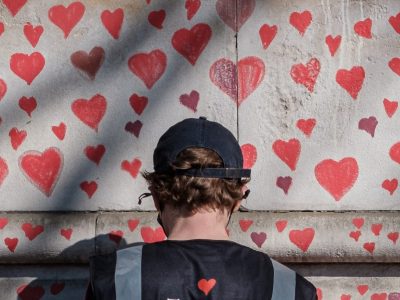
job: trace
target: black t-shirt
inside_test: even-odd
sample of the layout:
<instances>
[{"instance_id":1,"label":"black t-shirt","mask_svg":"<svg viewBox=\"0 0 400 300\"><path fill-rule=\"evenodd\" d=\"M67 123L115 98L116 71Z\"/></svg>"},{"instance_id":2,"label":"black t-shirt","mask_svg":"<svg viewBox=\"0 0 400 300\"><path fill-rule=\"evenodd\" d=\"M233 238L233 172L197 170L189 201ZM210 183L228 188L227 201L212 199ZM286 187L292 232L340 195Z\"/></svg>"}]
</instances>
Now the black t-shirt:
<instances>
[{"instance_id":1,"label":"black t-shirt","mask_svg":"<svg viewBox=\"0 0 400 300\"><path fill-rule=\"evenodd\" d=\"M91 258L91 280L87 294L87 299L106 299L111 300L125 297L117 295L130 294L125 291L125 279L131 280L132 274L139 273L139 281L135 281L135 291L140 290L138 298L145 300L206 300L268 300L272 297L274 286L274 269L272 261L267 254L252 249L234 242L225 240L214 240L196 239L183 241L170 240L149 244L128 247L108 255L101 255ZM293 273L293 283L284 283L293 285L295 300L316 300L316 288L308 281L299 275ZM132 257L138 257L131 250L141 254L138 259L140 266L129 267Z\"/></svg>"}]
</instances>

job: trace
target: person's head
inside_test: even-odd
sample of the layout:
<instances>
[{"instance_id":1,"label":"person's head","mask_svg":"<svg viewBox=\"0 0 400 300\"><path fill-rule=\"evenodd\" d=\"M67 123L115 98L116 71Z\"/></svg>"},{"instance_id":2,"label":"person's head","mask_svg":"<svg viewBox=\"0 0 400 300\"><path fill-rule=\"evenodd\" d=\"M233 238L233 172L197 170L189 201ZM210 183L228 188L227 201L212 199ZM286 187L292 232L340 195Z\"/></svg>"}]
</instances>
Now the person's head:
<instances>
[{"instance_id":1,"label":"person's head","mask_svg":"<svg viewBox=\"0 0 400 300\"><path fill-rule=\"evenodd\" d=\"M165 207L171 208L183 216L189 216L201 211L218 211L231 213L239 208L241 201L244 197L244 185L250 181L250 169L243 169L243 158L240 146L230 131L218 123L209 121L202 117L198 119L186 119L169 128L161 137L153 154L154 172L145 171L141 173L147 182L155 203L157 210L163 211Z\"/></svg>"}]
</instances>

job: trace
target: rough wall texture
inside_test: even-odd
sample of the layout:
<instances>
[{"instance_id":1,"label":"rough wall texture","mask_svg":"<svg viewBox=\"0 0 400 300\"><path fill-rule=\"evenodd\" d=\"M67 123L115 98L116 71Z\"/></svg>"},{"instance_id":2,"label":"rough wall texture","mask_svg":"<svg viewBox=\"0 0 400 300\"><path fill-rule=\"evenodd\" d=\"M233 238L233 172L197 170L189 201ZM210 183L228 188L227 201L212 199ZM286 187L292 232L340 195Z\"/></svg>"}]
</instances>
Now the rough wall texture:
<instances>
[{"instance_id":1,"label":"rough wall texture","mask_svg":"<svg viewBox=\"0 0 400 300\"><path fill-rule=\"evenodd\" d=\"M244 205L255 212L237 214L229 227L232 239L269 254L292 267L315 283L321 299L400 299L399 195L400 147L398 100L400 77L400 1L348 0L207 0L122 0L117 2L88 0L1 0L0 5L0 212L0 299L81 299L86 285L88 256L114 249L136 241L152 242L166 238L155 221L151 200L138 205L137 196L148 189L138 172L152 169L152 151L161 133L178 120L204 115L225 125L238 137L245 159L245 166L253 168L250 196Z\"/></svg>"}]
</instances>

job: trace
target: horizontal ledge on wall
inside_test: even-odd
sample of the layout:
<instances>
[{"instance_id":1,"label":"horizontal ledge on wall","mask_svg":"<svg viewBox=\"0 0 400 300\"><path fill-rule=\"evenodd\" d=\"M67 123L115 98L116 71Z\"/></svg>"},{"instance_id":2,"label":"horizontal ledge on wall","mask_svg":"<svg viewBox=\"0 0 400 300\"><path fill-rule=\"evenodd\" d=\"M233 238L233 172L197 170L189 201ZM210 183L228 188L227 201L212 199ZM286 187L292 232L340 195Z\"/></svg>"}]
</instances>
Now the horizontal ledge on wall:
<instances>
[{"instance_id":1,"label":"horizontal ledge on wall","mask_svg":"<svg viewBox=\"0 0 400 300\"><path fill-rule=\"evenodd\" d=\"M268 253L272 257L284 263L299 263L303 262L314 263L334 262L371 263L400 263L400 242L398 241L400 228L400 213L394 212L244 212L233 214L229 227L229 233L232 240L254 249ZM88 257L97 253L106 253L136 242L151 242L165 239L161 228L157 222L155 212L136 212L54 213L0 213L0 263L88 263Z\"/></svg>"}]
</instances>

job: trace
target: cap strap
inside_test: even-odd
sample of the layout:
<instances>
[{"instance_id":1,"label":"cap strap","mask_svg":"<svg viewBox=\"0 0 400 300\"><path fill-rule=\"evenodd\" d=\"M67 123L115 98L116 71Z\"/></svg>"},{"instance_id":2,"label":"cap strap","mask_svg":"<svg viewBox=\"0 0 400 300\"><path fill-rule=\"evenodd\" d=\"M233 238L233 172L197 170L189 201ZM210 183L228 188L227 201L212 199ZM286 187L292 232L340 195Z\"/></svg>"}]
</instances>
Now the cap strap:
<instances>
[{"instance_id":1,"label":"cap strap","mask_svg":"<svg viewBox=\"0 0 400 300\"><path fill-rule=\"evenodd\" d=\"M251 173L251 169L233 168L205 168L197 169L193 168L191 169L175 169L174 172L177 175L185 175L197 177L214 178L249 178Z\"/></svg>"}]
</instances>

